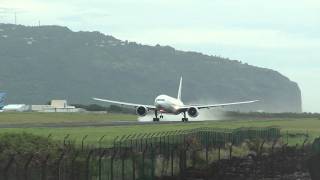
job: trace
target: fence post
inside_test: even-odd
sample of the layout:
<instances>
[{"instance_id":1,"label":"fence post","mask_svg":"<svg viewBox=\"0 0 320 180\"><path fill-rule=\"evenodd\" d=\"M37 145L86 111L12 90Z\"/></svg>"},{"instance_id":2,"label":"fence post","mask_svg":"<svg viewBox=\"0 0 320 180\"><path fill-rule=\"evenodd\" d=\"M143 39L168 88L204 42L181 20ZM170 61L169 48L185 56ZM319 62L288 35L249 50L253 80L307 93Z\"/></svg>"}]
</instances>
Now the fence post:
<instances>
[{"instance_id":1,"label":"fence post","mask_svg":"<svg viewBox=\"0 0 320 180\"><path fill-rule=\"evenodd\" d=\"M136 137L136 134L134 134L130 139L130 147L132 150L133 146L133 141Z\"/></svg>"},{"instance_id":2,"label":"fence post","mask_svg":"<svg viewBox=\"0 0 320 180\"><path fill-rule=\"evenodd\" d=\"M155 174L155 155L154 148L155 147L151 147L151 180L154 180ZM152 146L152 144L150 145Z\"/></svg>"},{"instance_id":3,"label":"fence post","mask_svg":"<svg viewBox=\"0 0 320 180\"><path fill-rule=\"evenodd\" d=\"M136 178L136 172L135 174L136 168L136 163L135 154L132 147L131 148L132 163L132 171L133 175L132 173L132 179L135 180Z\"/></svg>"},{"instance_id":4,"label":"fence post","mask_svg":"<svg viewBox=\"0 0 320 180\"><path fill-rule=\"evenodd\" d=\"M208 173L209 165L209 159L208 155L209 147L209 134L210 134L207 130L205 134L206 136L206 175L205 179L207 180L209 176L209 171Z\"/></svg>"},{"instance_id":5,"label":"fence post","mask_svg":"<svg viewBox=\"0 0 320 180\"><path fill-rule=\"evenodd\" d=\"M49 133L47 137L48 139L52 137L52 133Z\"/></svg>"},{"instance_id":6,"label":"fence post","mask_svg":"<svg viewBox=\"0 0 320 180\"><path fill-rule=\"evenodd\" d=\"M113 175L113 164L114 158L116 155L117 151L114 149L113 153L111 157L110 166L110 179L113 180L114 176Z\"/></svg>"},{"instance_id":7,"label":"fence post","mask_svg":"<svg viewBox=\"0 0 320 180\"><path fill-rule=\"evenodd\" d=\"M187 135L183 134L183 138L184 142L182 146L182 149L180 151L180 175L181 177L179 178L184 179L185 175L185 171L187 164L186 166L187 160L186 154L188 146L187 148L186 143L186 136Z\"/></svg>"},{"instance_id":8,"label":"fence post","mask_svg":"<svg viewBox=\"0 0 320 180\"><path fill-rule=\"evenodd\" d=\"M147 149L147 145L144 150L142 152L142 179L145 179L145 154Z\"/></svg>"},{"instance_id":9,"label":"fence post","mask_svg":"<svg viewBox=\"0 0 320 180\"><path fill-rule=\"evenodd\" d=\"M209 148L208 145L209 147L208 142L208 133L206 133L206 168L208 169L209 162L208 155Z\"/></svg>"},{"instance_id":10,"label":"fence post","mask_svg":"<svg viewBox=\"0 0 320 180\"><path fill-rule=\"evenodd\" d=\"M98 141L99 145L99 149L101 149L101 143L104 138L106 135L104 135L101 137L100 138Z\"/></svg>"},{"instance_id":11,"label":"fence post","mask_svg":"<svg viewBox=\"0 0 320 180\"><path fill-rule=\"evenodd\" d=\"M180 173L179 171L180 179L183 179L182 172L183 174L182 163L183 165L182 158L182 150L178 150L180 151L179 154L179 169Z\"/></svg>"},{"instance_id":12,"label":"fence post","mask_svg":"<svg viewBox=\"0 0 320 180\"><path fill-rule=\"evenodd\" d=\"M41 178L42 180L46 180L47 178L46 169L47 171L46 167L47 169L47 163L49 159L50 155L48 154L42 164L42 169Z\"/></svg>"},{"instance_id":13,"label":"fence post","mask_svg":"<svg viewBox=\"0 0 320 180\"><path fill-rule=\"evenodd\" d=\"M62 179L60 178L61 176L61 170L60 172L61 168L60 169L62 159L64 158L65 152L62 152L57 162L58 177L58 179Z\"/></svg>"},{"instance_id":14,"label":"fence post","mask_svg":"<svg viewBox=\"0 0 320 180\"><path fill-rule=\"evenodd\" d=\"M124 152L120 152L120 157L121 155L120 159L121 157L121 176L122 180L124 180L125 175L124 168L125 168L124 165L125 160L126 148Z\"/></svg>"},{"instance_id":15,"label":"fence post","mask_svg":"<svg viewBox=\"0 0 320 180\"><path fill-rule=\"evenodd\" d=\"M277 142L277 140L274 140L272 146L271 151L272 149L272 155L274 152L274 148Z\"/></svg>"},{"instance_id":16,"label":"fence post","mask_svg":"<svg viewBox=\"0 0 320 180\"><path fill-rule=\"evenodd\" d=\"M221 158L221 145L219 143L218 150L218 159L220 162Z\"/></svg>"},{"instance_id":17,"label":"fence post","mask_svg":"<svg viewBox=\"0 0 320 180\"><path fill-rule=\"evenodd\" d=\"M74 171L74 165L77 158L79 154L79 151L78 151L74 154L76 155L72 158L71 163L71 177L72 179L76 179L79 177L75 176Z\"/></svg>"},{"instance_id":18,"label":"fence post","mask_svg":"<svg viewBox=\"0 0 320 180\"><path fill-rule=\"evenodd\" d=\"M174 151L173 146L172 146L170 154L171 158L171 175L173 178L174 174Z\"/></svg>"},{"instance_id":19,"label":"fence post","mask_svg":"<svg viewBox=\"0 0 320 180\"><path fill-rule=\"evenodd\" d=\"M25 180L28 180L28 169L31 162L34 156L32 153L31 155L28 159L24 167L24 172L25 170L24 176L25 174Z\"/></svg>"},{"instance_id":20,"label":"fence post","mask_svg":"<svg viewBox=\"0 0 320 180\"><path fill-rule=\"evenodd\" d=\"M229 158L231 161L232 157L233 145L233 142L231 142L231 144L229 148Z\"/></svg>"},{"instance_id":21,"label":"fence post","mask_svg":"<svg viewBox=\"0 0 320 180\"><path fill-rule=\"evenodd\" d=\"M69 138L70 134L67 134L64 138L63 143L64 141L64 147L66 144L66 140Z\"/></svg>"},{"instance_id":22,"label":"fence post","mask_svg":"<svg viewBox=\"0 0 320 180\"><path fill-rule=\"evenodd\" d=\"M102 173L102 159L106 153L106 150L105 150L100 154L99 159L99 169L98 176L99 180L103 179L101 178L102 174L101 171Z\"/></svg>"},{"instance_id":23,"label":"fence post","mask_svg":"<svg viewBox=\"0 0 320 180\"><path fill-rule=\"evenodd\" d=\"M87 135L86 135L82 138L81 147L82 152L84 149L84 143L85 139L89 136Z\"/></svg>"},{"instance_id":24,"label":"fence post","mask_svg":"<svg viewBox=\"0 0 320 180\"><path fill-rule=\"evenodd\" d=\"M93 153L93 149L92 151L91 149L86 159L86 180L89 180L90 178L90 159Z\"/></svg>"},{"instance_id":25,"label":"fence post","mask_svg":"<svg viewBox=\"0 0 320 180\"><path fill-rule=\"evenodd\" d=\"M263 147L265 143L265 141L264 139L259 148L259 154L257 155L261 156L262 154Z\"/></svg>"},{"instance_id":26,"label":"fence post","mask_svg":"<svg viewBox=\"0 0 320 180\"><path fill-rule=\"evenodd\" d=\"M303 153L305 150L305 144L308 140L308 136L307 136L303 143L302 148Z\"/></svg>"},{"instance_id":27,"label":"fence post","mask_svg":"<svg viewBox=\"0 0 320 180\"><path fill-rule=\"evenodd\" d=\"M114 149L116 146L116 142L119 137L120 136L116 136L113 141L113 145Z\"/></svg>"},{"instance_id":28,"label":"fence post","mask_svg":"<svg viewBox=\"0 0 320 180\"><path fill-rule=\"evenodd\" d=\"M4 169L4 180L8 180L9 179L8 176L8 172L11 166L15 159L15 155L13 155L15 154L11 155L9 160L7 164Z\"/></svg>"}]
</instances>

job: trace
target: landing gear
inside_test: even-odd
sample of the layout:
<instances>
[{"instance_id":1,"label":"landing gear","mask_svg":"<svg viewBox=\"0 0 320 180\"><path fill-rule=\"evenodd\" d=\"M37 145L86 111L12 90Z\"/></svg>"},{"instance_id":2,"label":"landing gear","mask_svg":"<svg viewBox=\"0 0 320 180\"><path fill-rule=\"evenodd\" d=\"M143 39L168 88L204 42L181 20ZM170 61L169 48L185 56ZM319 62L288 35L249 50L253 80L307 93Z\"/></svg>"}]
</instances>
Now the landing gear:
<instances>
[{"instance_id":1,"label":"landing gear","mask_svg":"<svg viewBox=\"0 0 320 180\"><path fill-rule=\"evenodd\" d=\"M158 122L160 119L158 117L158 113L156 109L155 111L155 118L153 118L154 123L155 122ZM161 116L159 117L161 118Z\"/></svg>"},{"instance_id":2,"label":"landing gear","mask_svg":"<svg viewBox=\"0 0 320 180\"><path fill-rule=\"evenodd\" d=\"M186 118L186 112L183 112L184 116L182 119L182 122L188 122L188 118Z\"/></svg>"},{"instance_id":3,"label":"landing gear","mask_svg":"<svg viewBox=\"0 0 320 180\"><path fill-rule=\"evenodd\" d=\"M160 119L163 119L163 116L161 112Z\"/></svg>"}]
</instances>

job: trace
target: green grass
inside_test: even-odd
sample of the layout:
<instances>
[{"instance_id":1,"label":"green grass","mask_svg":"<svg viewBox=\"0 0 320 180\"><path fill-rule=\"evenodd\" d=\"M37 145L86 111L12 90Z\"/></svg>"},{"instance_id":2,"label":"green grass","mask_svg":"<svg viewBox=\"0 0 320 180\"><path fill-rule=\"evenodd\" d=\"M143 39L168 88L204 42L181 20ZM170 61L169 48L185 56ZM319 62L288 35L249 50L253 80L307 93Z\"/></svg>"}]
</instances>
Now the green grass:
<instances>
[{"instance_id":1,"label":"green grass","mask_svg":"<svg viewBox=\"0 0 320 180\"><path fill-rule=\"evenodd\" d=\"M58 123L62 123L85 122L98 122L96 123L115 121L123 120L128 121L136 121L138 116L126 114L99 113L45 113L27 112L23 113L9 112L3 112L1 113L0 114L0 125L15 124L37 124Z\"/></svg>"},{"instance_id":2,"label":"green grass","mask_svg":"<svg viewBox=\"0 0 320 180\"><path fill-rule=\"evenodd\" d=\"M150 133L164 131L170 131L202 127L225 128L230 129L242 127L261 127L276 126L281 128L284 135L288 131L291 133L304 133L308 132L312 138L320 136L320 120L316 119L280 119L278 120L275 119L271 120L237 120L215 121L207 121L195 123L184 123L178 122L174 124L157 124L143 125L121 126L90 127L58 128L4 128L0 129L0 133L11 132L29 132L37 135L48 136L50 133L54 139L61 140L68 134L70 134L69 139L74 140L78 143L80 143L83 136L88 135L88 137L85 142L91 144L97 144L99 138L105 135L104 143L110 143L117 136L139 133ZM95 122L122 120L136 120L137 116L129 115L103 114L90 114L46 113L6 113L4 114L0 114L0 124L21 123L41 123L78 122L86 122L90 121ZM300 141L304 140L300 137L293 139L289 139L290 143L300 142Z\"/></svg>"}]
</instances>

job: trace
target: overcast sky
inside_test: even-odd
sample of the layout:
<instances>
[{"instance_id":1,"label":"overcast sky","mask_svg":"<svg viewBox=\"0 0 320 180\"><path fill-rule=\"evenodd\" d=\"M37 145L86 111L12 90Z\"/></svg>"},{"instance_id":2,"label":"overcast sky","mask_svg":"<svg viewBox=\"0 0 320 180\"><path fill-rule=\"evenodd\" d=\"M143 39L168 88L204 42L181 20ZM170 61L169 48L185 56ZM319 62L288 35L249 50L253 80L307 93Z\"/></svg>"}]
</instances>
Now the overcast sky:
<instances>
[{"instance_id":1,"label":"overcast sky","mask_svg":"<svg viewBox=\"0 0 320 180\"><path fill-rule=\"evenodd\" d=\"M93 31L97 30L123 40L135 41L140 43L153 45L157 44L169 45L181 50L190 50L212 55L217 55L246 62L252 65L274 69L280 72L299 84L302 91L304 111L320 112L320 64L320 0L314 0L220 0L95 0L54 0L0 0L0 22L9 23L14 23L14 12L17 12L17 23L25 25L37 25L39 20L44 26L53 24L67 26L74 31L83 30Z\"/></svg>"}]
</instances>

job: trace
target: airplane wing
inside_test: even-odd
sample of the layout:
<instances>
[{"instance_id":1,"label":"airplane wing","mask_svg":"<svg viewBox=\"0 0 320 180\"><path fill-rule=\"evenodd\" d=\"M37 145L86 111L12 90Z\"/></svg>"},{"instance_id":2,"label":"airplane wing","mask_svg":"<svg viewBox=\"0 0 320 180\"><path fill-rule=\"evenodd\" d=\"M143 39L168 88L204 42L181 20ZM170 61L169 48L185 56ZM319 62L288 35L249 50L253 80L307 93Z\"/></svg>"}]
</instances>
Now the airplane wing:
<instances>
[{"instance_id":1,"label":"airplane wing","mask_svg":"<svg viewBox=\"0 0 320 180\"><path fill-rule=\"evenodd\" d=\"M219 104L203 105L190 105L187 107L197 107L199 109L207 108L220 107L228 106L233 105L247 104L257 102L260 100L253 100L251 101L235 102L229 103Z\"/></svg>"},{"instance_id":2,"label":"airplane wing","mask_svg":"<svg viewBox=\"0 0 320 180\"><path fill-rule=\"evenodd\" d=\"M106 102L114 104L122 105L127 106L135 107L144 106L148 108L150 110L154 110L155 108L155 106L153 105L146 105L140 104L130 103L118 101L110 100L106 99L94 98L92 99L98 101Z\"/></svg>"}]
</instances>

